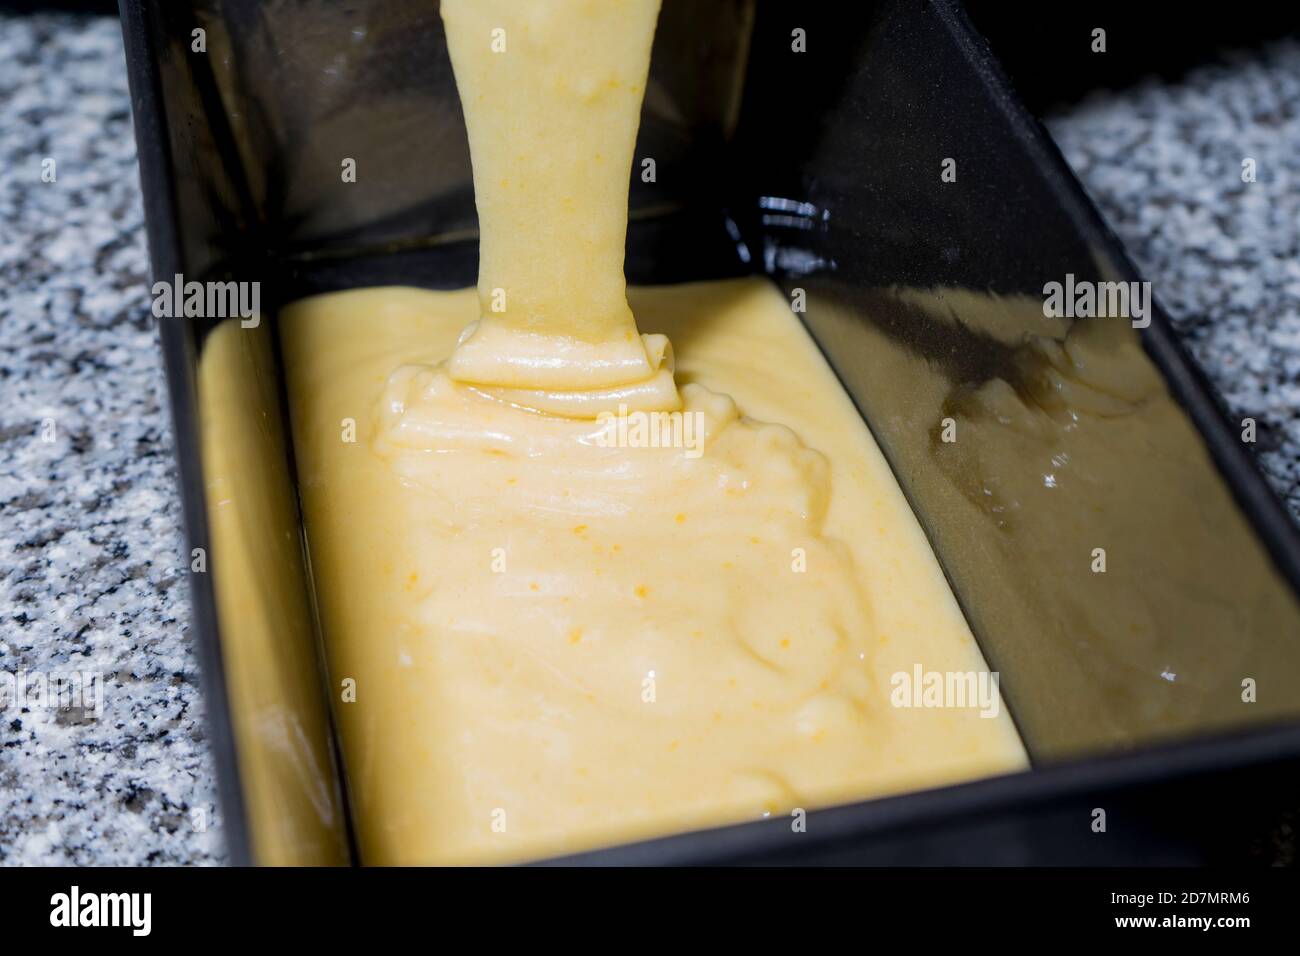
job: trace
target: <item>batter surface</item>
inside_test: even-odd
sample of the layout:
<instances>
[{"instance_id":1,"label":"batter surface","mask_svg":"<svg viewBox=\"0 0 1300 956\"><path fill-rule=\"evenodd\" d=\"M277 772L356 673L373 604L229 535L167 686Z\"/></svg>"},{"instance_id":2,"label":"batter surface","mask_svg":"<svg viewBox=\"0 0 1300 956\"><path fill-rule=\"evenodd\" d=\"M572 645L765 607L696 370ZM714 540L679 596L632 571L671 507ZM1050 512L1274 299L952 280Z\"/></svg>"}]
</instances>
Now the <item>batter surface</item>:
<instances>
[{"instance_id":1,"label":"batter surface","mask_svg":"<svg viewBox=\"0 0 1300 956\"><path fill-rule=\"evenodd\" d=\"M995 688L992 706L898 707L898 673L976 673L987 670L917 522L861 419L780 293L761 279L632 290L629 307L622 269L629 173L658 0L444 0L442 8L469 132L482 234L479 289L446 293L404 288L351 291L301 301L280 316L295 445L314 580L363 861L370 863L474 862L533 858L1011 770L1025 759Z\"/></svg>"},{"instance_id":2,"label":"batter surface","mask_svg":"<svg viewBox=\"0 0 1300 956\"><path fill-rule=\"evenodd\" d=\"M460 862L530 858L1013 770L1025 761L1006 711L982 718L978 709L892 707L893 674L912 671L979 672L986 667L916 520L860 418L778 291L761 280L630 290L640 321L674 338L684 406L707 421L701 455L686 448L601 448L596 436L610 424L537 414L455 386L439 365L478 306L473 291L363 290L303 300L283 317L293 419L310 548L334 689L355 680L356 700L337 704L363 859L373 863ZM790 421L795 430L735 416L737 406L756 418ZM356 421L356 443L340 440L347 419Z\"/></svg>"}]
</instances>

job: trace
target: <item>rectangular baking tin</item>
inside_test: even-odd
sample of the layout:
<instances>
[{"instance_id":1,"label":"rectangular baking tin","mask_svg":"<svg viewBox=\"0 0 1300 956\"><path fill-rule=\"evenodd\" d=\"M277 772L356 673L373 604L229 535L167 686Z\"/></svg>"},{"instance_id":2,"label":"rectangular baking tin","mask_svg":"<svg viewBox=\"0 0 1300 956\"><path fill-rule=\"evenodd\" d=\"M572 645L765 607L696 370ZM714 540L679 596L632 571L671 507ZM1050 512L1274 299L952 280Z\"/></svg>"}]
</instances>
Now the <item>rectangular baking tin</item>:
<instances>
[{"instance_id":1,"label":"rectangular baking tin","mask_svg":"<svg viewBox=\"0 0 1300 956\"><path fill-rule=\"evenodd\" d=\"M690 4L667 0L655 54L663 88L683 94L687 117L677 126L648 111L639 148L662 158L659 177L678 183L659 204L634 188L627 271L632 281L671 281L765 271L786 289L806 287L813 302L844 288L966 288L1003 294L1028 293L1064 273L1130 279L1139 277L1041 126L1026 112L956 0L892 0L817 11L778 0L719 0L711 30L694 30ZM362 124L381 122L365 98L427 90L410 121L454 131L459 116L433 0L368 5L197 0L189 4L120 0L153 271L157 278L275 277L278 301L315 291L388 283L451 287L473 284L476 248L467 158L458 140L431 167L427 195L366 194L350 209L312 207L313 176L322 176L301 144L353 107ZM1285 719L1266 726L1213 728L1192 738L1058 760L1029 743L1036 768L1024 773L813 812L803 835L777 819L617 847L566 860L588 863L1185 863L1267 856L1272 826L1300 767L1300 722ZM1158 310L1141 343L1200 434L1225 484L1288 588L1300 591L1300 536L1224 418L1216 398ZM192 575L193 620L231 862L253 862L210 575ZM187 534L193 547L208 540L196 407L196 364L208 326L201 321L162 320L160 332L169 383ZM384 55L357 61L356 80L332 102L321 90L322 40L294 26L357 17L356 43L385 42ZM956 154L981 177L955 204L934 203L918 184L937 175L939 158ZM385 152L380 127L369 165L400 172L401 152ZM190 56L191 29L207 28L210 56ZM1103 837L1088 827L1093 808L1106 807L1111 825ZM803 29L812 54L794 60L793 29ZM1206 804L1217 807L1214 827L1204 824ZM975 596L957 593L968 613Z\"/></svg>"}]
</instances>

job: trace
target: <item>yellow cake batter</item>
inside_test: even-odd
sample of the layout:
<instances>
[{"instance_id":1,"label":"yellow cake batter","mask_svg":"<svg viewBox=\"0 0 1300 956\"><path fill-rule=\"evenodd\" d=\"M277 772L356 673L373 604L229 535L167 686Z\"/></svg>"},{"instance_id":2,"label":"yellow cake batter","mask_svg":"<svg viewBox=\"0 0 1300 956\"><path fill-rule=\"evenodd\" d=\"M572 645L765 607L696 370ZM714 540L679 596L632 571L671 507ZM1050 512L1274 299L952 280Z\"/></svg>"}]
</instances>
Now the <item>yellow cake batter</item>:
<instances>
[{"instance_id":1,"label":"yellow cake batter","mask_svg":"<svg viewBox=\"0 0 1300 956\"><path fill-rule=\"evenodd\" d=\"M628 179L659 0L443 0L442 9L470 137L482 237L479 289L445 293L398 287L315 296L285 310L280 327L312 570L361 854L367 864L525 860L1020 768L1025 756L995 689L992 706L898 706L898 673L978 673L987 669L915 517L860 418L780 292L760 279L631 290L629 309L623 275Z\"/></svg>"}]
</instances>

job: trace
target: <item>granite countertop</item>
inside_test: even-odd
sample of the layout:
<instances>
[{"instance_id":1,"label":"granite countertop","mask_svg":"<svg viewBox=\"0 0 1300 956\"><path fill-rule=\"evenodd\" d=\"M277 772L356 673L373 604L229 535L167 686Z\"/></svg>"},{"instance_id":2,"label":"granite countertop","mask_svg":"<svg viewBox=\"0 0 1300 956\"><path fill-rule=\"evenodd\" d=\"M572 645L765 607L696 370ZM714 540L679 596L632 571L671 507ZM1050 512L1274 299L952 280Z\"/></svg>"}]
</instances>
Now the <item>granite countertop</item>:
<instances>
[{"instance_id":1,"label":"granite countertop","mask_svg":"<svg viewBox=\"0 0 1300 956\"><path fill-rule=\"evenodd\" d=\"M1257 419L1257 461L1294 516L1300 517L1300 44L1290 40L1195 71L1176 85L1147 83L1118 95L1096 97L1047 123L1066 157L1166 309L1194 355L1225 400L1235 422L1247 416ZM1256 182L1242 182L1243 160L1255 160Z\"/></svg>"},{"instance_id":2,"label":"granite countertop","mask_svg":"<svg viewBox=\"0 0 1300 956\"><path fill-rule=\"evenodd\" d=\"M0 863L115 864L215 862L225 855L218 831L191 826L191 809L213 806L215 793L196 664L187 636L188 586L165 387L150 307L146 242L120 31L116 19L0 17L0 510L0 672L46 674L103 673L103 713L40 708L0 710ZM42 182L42 159L54 158L56 182ZM53 424L53 442L42 441L46 421Z\"/></svg>"},{"instance_id":3,"label":"granite countertop","mask_svg":"<svg viewBox=\"0 0 1300 956\"><path fill-rule=\"evenodd\" d=\"M119 25L111 19L0 15L0 560L0 672L39 674L98 672L105 676L102 714L83 708L0 709L0 864L216 863L224 859L195 661L187 635L187 574L162 368L149 309L147 253ZM1177 85L1150 84L1096 99L1050 119L1049 127L1237 416L1260 420L1260 463L1296 515L1300 511L1300 223L1300 44L1286 44L1195 72ZM1241 160L1255 158L1259 182L1241 183ZM56 160L56 182L42 182L42 159Z\"/></svg>"}]
</instances>

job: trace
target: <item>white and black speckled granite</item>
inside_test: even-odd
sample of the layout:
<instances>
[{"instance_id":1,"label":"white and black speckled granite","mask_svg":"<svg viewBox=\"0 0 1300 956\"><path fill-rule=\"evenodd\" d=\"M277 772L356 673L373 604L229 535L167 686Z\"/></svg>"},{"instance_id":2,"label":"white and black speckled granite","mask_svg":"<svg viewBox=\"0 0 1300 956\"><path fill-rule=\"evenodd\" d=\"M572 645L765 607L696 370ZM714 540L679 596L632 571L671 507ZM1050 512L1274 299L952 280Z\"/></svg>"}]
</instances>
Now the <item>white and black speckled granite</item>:
<instances>
[{"instance_id":1,"label":"white and black speckled granite","mask_svg":"<svg viewBox=\"0 0 1300 956\"><path fill-rule=\"evenodd\" d=\"M1147 83L1120 94L1095 98L1047 123L1061 149L1120 238L1238 421L1249 415L1258 421L1257 460L1294 515L1300 518L1300 43L1286 42L1191 72L1180 84ZM1243 159L1255 159L1257 182L1242 182Z\"/></svg>"},{"instance_id":2,"label":"white and black speckled granite","mask_svg":"<svg viewBox=\"0 0 1300 956\"><path fill-rule=\"evenodd\" d=\"M223 859L218 826L199 832L190 825L190 809L213 807L214 790L192 652L186 637L187 592L162 371L148 309L146 250L119 30L116 20L0 17L0 534L0 672L101 671L107 682L105 712L93 722L73 711L0 712L0 863L207 863ZM1276 486L1300 512L1300 48L1292 43L1230 65L1199 70L1180 85L1150 85L1089 103L1050 122L1050 127L1236 413L1257 415L1263 425L1261 461ZM1258 160L1259 183L1242 184L1239 164L1246 155ZM41 159L56 158L58 183L41 183ZM40 422L54 419L57 441L40 441Z\"/></svg>"},{"instance_id":3,"label":"white and black speckled granite","mask_svg":"<svg viewBox=\"0 0 1300 956\"><path fill-rule=\"evenodd\" d=\"M97 720L73 710L10 707L0 712L0 863L113 864L209 862L225 855L218 833L192 827L191 809L212 807L215 799L195 663L187 638L188 592L163 375L149 308L146 247L120 31L115 19L0 18L0 510L0 671L54 674L90 670L104 674L104 710ZM43 158L55 158L57 182L41 182ZM40 440L43 420L53 419L55 441Z\"/></svg>"}]
</instances>

